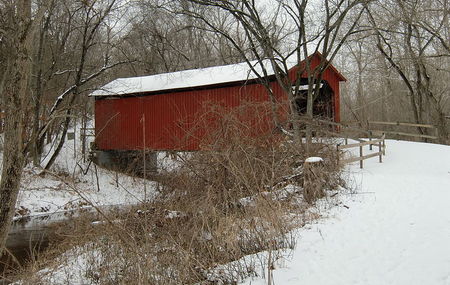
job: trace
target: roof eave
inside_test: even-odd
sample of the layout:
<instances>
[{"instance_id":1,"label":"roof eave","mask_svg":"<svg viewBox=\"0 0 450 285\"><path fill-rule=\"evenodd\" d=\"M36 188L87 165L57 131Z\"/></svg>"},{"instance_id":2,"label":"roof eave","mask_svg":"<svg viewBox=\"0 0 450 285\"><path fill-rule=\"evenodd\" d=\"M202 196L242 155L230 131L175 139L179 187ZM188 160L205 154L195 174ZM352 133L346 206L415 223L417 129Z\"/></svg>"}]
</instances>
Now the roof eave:
<instances>
[{"instance_id":1,"label":"roof eave","mask_svg":"<svg viewBox=\"0 0 450 285\"><path fill-rule=\"evenodd\" d=\"M251 84L260 83L260 78L253 78L255 79L241 80L237 81L225 82L214 84L196 86L179 88L170 89L166 89L151 91L134 92L126 93L112 93L108 94L108 93L100 95L89 94L88 97L93 97L97 99L112 97L137 97L154 95L172 93L200 90L231 87L247 85ZM268 76L270 82L276 81L275 75Z\"/></svg>"}]
</instances>

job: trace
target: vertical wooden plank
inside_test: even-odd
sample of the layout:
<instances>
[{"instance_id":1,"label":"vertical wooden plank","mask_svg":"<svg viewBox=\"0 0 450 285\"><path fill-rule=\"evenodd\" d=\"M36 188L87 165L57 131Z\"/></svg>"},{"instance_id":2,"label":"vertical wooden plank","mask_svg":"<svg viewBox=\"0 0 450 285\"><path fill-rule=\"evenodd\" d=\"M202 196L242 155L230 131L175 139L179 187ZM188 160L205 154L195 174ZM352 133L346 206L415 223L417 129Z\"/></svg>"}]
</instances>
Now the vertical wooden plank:
<instances>
[{"instance_id":1,"label":"vertical wooden plank","mask_svg":"<svg viewBox=\"0 0 450 285\"><path fill-rule=\"evenodd\" d=\"M339 165L340 161L340 147L339 149L340 145L341 144L337 144L336 148L337 152L337 157L336 155L337 159L337 165Z\"/></svg>"},{"instance_id":2,"label":"vertical wooden plank","mask_svg":"<svg viewBox=\"0 0 450 285\"><path fill-rule=\"evenodd\" d=\"M361 146L359 147L360 151L360 158L364 157L363 156L363 146ZM363 159L361 159L360 162L360 167L362 170L363 166Z\"/></svg>"},{"instance_id":3,"label":"vertical wooden plank","mask_svg":"<svg viewBox=\"0 0 450 285\"><path fill-rule=\"evenodd\" d=\"M379 162L382 163L382 143L380 140L379 145Z\"/></svg>"}]
</instances>

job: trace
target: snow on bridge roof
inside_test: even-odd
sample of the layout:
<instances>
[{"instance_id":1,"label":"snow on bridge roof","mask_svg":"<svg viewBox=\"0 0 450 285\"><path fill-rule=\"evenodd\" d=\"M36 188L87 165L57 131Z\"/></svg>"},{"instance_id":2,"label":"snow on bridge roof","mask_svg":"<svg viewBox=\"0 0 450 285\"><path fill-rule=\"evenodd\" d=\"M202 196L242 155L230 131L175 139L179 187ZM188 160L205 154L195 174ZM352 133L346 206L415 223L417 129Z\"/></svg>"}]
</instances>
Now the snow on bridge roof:
<instances>
[{"instance_id":1,"label":"snow on bridge roof","mask_svg":"<svg viewBox=\"0 0 450 285\"><path fill-rule=\"evenodd\" d=\"M234 64L174 72L147 76L124 78L119 78L107 84L101 88L91 93L90 96L98 97L105 96L118 96L127 94L131 94L153 92L168 90L191 88L250 80L259 78L252 70L247 62ZM274 74L269 60L265 60L261 63L265 68L269 76ZM259 74L263 75L261 65L256 61L252 61L251 63ZM288 67L292 68L295 64L291 63Z\"/></svg>"}]
</instances>

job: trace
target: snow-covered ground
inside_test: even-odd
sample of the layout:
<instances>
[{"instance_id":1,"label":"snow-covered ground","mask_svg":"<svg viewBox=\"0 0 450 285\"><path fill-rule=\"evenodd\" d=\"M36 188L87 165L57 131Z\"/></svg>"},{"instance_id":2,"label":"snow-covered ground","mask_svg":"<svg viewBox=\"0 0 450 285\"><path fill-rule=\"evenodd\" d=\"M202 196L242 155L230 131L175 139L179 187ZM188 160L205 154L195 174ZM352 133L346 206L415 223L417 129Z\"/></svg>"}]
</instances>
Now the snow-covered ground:
<instances>
[{"instance_id":1,"label":"snow-covered ground","mask_svg":"<svg viewBox=\"0 0 450 285\"><path fill-rule=\"evenodd\" d=\"M16 205L16 219L26 216L42 215L88 207L92 205L99 206L125 205L138 203L150 198L154 192L155 183L97 167L93 163L89 164L88 160L84 161L80 149L80 144L78 135L74 144L73 140L67 141L49 173L42 175L43 169L32 167L31 163L25 168L21 182L21 187ZM50 156L48 155L41 165L45 165Z\"/></svg>"},{"instance_id":2,"label":"snow-covered ground","mask_svg":"<svg viewBox=\"0 0 450 285\"><path fill-rule=\"evenodd\" d=\"M339 198L341 202L321 213L324 217L312 224L300 229L296 248L289 259L277 261L273 275L273 283L279 285L302 284L427 284L450 285L450 146L388 140L387 145L387 152L381 165L376 157L365 161L365 168L361 171L357 162L348 167L349 186L357 192L353 194L341 194ZM30 215L73 208L83 204L77 189L92 201L100 205L132 203L140 201L144 198L143 180L119 174L119 184L114 172L98 169L100 191L98 191L94 170L92 166L86 175L77 175L74 182L68 175L65 180L48 176L41 178L33 168L26 169L17 206L28 209ZM70 143L65 146L65 153L57 160L57 169L70 174L81 170L77 168ZM248 278L243 284L267 284L267 279L257 278ZM147 187L150 196L154 185L150 183Z\"/></svg>"},{"instance_id":3,"label":"snow-covered ground","mask_svg":"<svg viewBox=\"0 0 450 285\"><path fill-rule=\"evenodd\" d=\"M16 205L16 214L15 218L19 218L23 216L31 216L71 210L88 207L92 204L96 206L124 205L137 203L144 200L144 180L124 175L116 175L114 172L98 168L98 188L97 185L97 179L93 170L90 169L86 175L79 174L74 178L60 174L57 176L47 175L43 177L38 174L41 170L31 169L26 170L22 180L21 187ZM147 181L147 195L151 195L154 183Z\"/></svg>"},{"instance_id":4,"label":"snow-covered ground","mask_svg":"<svg viewBox=\"0 0 450 285\"><path fill-rule=\"evenodd\" d=\"M297 246L290 259L278 261L273 272L273 282L278 285L301 284L325 285L354 284L393 284L418 285L429 284L446 285L450 284L450 146L399 141L387 141L387 153L381 165L376 157L365 161L365 168L361 171L357 162L349 167L350 177L356 188L357 194L344 196L342 200L345 207L334 207L317 223L300 230ZM267 284L267 279L247 279L243 284Z\"/></svg>"}]
</instances>

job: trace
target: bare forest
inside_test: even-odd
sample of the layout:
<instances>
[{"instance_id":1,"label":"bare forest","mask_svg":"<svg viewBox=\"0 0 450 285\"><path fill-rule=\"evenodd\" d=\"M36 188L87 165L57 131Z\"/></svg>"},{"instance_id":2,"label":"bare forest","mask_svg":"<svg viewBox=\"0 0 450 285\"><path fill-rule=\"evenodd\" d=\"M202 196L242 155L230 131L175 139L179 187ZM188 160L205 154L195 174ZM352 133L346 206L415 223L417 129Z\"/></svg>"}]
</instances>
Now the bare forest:
<instances>
[{"instance_id":1,"label":"bare forest","mask_svg":"<svg viewBox=\"0 0 450 285\"><path fill-rule=\"evenodd\" d=\"M341 165L332 163L323 168L322 180L327 182L303 193L305 199L300 203L294 193L285 193L282 184L304 185L308 169L299 168L308 156L320 156L336 162L335 145L316 141L327 136L327 131L312 122L316 117L313 108L324 72L332 63L347 80L340 85L341 124L367 130L377 122L393 123L382 130L412 132L421 136L415 140L446 144L450 144L450 0L222 0L0 0L0 148L2 153L0 189L0 253L4 249L16 208L16 204L26 168L36 170L42 178L57 174L56 161L63 156L70 132L80 132L82 157L79 163L81 170L89 161L90 144L86 131L92 127L94 116L93 98L88 95L114 79L157 74L244 62L250 66L272 100L274 95L267 76L269 66L289 101L289 124L282 123L273 105L267 107L268 114L290 139L286 142L274 145L277 138L245 138L246 127L239 126L236 113L221 113L220 128L209 132L207 151L178 157L182 165L176 172L165 170L155 179L160 196L132 209L140 215L109 216L101 212L105 224L94 234L88 221L82 220L72 232L79 244L71 244L60 238L55 239L64 246L19 273L27 284L38 284L36 273L62 252L86 250L94 260L99 254L109 262L92 270L91 284L231 284L245 274L251 275L257 261L234 263L241 258L264 250L269 252L267 270L280 249L293 247L292 231L314 217L308 209L315 200L326 196L323 189L336 189L341 183ZM307 62L298 74L307 74L305 98L307 105L304 115L295 111L299 87L306 82L288 81L289 62ZM309 67L309 55L319 51L323 58L314 70ZM415 127L396 128L399 122L415 124ZM294 221L286 218L294 213L302 217ZM174 217L167 223L167 208ZM107 233L109 239L99 238L100 232ZM210 192L210 189L227 189L223 192ZM151 235L142 234L151 227ZM232 264L220 270L222 264Z\"/></svg>"}]
</instances>

